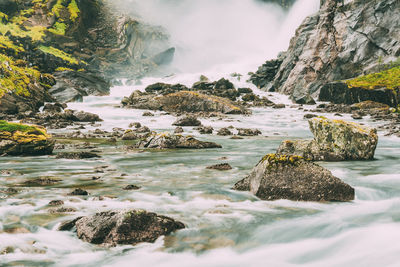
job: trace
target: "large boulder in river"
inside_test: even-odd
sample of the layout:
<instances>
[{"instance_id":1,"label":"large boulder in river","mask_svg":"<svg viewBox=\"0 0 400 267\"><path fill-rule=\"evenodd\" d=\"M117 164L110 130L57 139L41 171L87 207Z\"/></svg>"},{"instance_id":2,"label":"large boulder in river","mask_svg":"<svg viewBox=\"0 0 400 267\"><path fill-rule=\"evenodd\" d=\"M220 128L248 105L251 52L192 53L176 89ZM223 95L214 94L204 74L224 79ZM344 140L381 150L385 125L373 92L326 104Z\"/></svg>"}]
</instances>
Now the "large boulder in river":
<instances>
[{"instance_id":1,"label":"large boulder in river","mask_svg":"<svg viewBox=\"0 0 400 267\"><path fill-rule=\"evenodd\" d=\"M153 133L147 138L142 140L138 143L136 145L137 148L162 149L197 149L218 148L222 146L212 142L207 142L198 140L191 136L187 136L171 134L167 133Z\"/></svg>"},{"instance_id":2,"label":"large boulder in river","mask_svg":"<svg viewBox=\"0 0 400 267\"><path fill-rule=\"evenodd\" d=\"M34 126L21 124L17 123L9 123L5 121L0 121L0 155L12 155L16 156L21 155L44 155L51 154L54 148L55 141L47 133L45 129L38 126Z\"/></svg>"},{"instance_id":3,"label":"large boulder in river","mask_svg":"<svg viewBox=\"0 0 400 267\"><path fill-rule=\"evenodd\" d=\"M275 154L268 154L255 166L249 176L240 181L235 184L234 189L242 191L249 191L264 200L270 200L287 199L297 201L352 201L355 193L353 188L336 177L332 175L330 171L301 157Z\"/></svg>"},{"instance_id":4,"label":"large boulder in river","mask_svg":"<svg viewBox=\"0 0 400 267\"><path fill-rule=\"evenodd\" d=\"M143 242L153 242L163 235L167 235L177 230L185 228L184 224L171 218L140 210L131 210L129 211L109 211L96 213L95 215L78 218L70 222L64 224L59 228L62 230L68 230L75 226L78 238L93 244L101 244L114 246L119 244L124 245L134 245Z\"/></svg>"},{"instance_id":5,"label":"large boulder in river","mask_svg":"<svg viewBox=\"0 0 400 267\"><path fill-rule=\"evenodd\" d=\"M369 160L373 159L376 147L378 142L378 138L376 129L361 125L356 123L339 120L332 120L322 117L318 117L309 120L310 129L314 136L314 140L284 140L276 152L280 154L299 155L311 160L322 161L362 160Z\"/></svg>"},{"instance_id":6,"label":"large boulder in river","mask_svg":"<svg viewBox=\"0 0 400 267\"><path fill-rule=\"evenodd\" d=\"M206 95L198 92L190 91L181 91L165 95L157 96L136 91L131 94L130 98L125 98L122 100L122 104L127 107L140 109L161 110L169 112L180 112L178 113L186 112L190 113L203 112L218 112L226 114L248 114L250 111L241 106L236 104L228 99L210 95Z\"/></svg>"}]
</instances>

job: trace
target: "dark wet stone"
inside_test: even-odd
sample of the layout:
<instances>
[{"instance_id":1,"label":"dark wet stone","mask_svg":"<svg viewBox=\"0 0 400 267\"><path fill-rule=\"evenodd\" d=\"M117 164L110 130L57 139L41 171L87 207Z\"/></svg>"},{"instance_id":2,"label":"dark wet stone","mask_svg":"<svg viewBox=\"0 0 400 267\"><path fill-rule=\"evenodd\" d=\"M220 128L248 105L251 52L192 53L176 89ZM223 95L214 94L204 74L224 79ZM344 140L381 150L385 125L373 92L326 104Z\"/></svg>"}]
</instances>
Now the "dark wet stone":
<instances>
[{"instance_id":1,"label":"dark wet stone","mask_svg":"<svg viewBox=\"0 0 400 267\"><path fill-rule=\"evenodd\" d=\"M184 224L168 217L159 215L141 210L131 210L129 211L109 211L97 213L95 215L82 217L65 223L59 227L59 230L71 230L75 225L78 238L93 244L99 244L115 246L119 244L124 245L134 245L143 242L153 242L163 235L167 235L177 230L185 228Z\"/></svg>"},{"instance_id":2,"label":"dark wet stone","mask_svg":"<svg viewBox=\"0 0 400 267\"><path fill-rule=\"evenodd\" d=\"M58 153L56 157L58 159L85 159L96 158L100 158L101 156L95 153L91 152L60 152L62 153Z\"/></svg>"},{"instance_id":3,"label":"dark wet stone","mask_svg":"<svg viewBox=\"0 0 400 267\"><path fill-rule=\"evenodd\" d=\"M349 201L353 200L355 195L354 188L332 175L330 171L314 163L308 161L298 156L291 156L275 154L269 154L264 157L254 168L249 176L235 184L234 189L242 191L249 191L264 200L270 200L287 199L297 201Z\"/></svg>"},{"instance_id":4,"label":"dark wet stone","mask_svg":"<svg viewBox=\"0 0 400 267\"><path fill-rule=\"evenodd\" d=\"M84 196L88 195L88 192L80 188L78 188L76 189L68 194L68 195L75 196Z\"/></svg>"},{"instance_id":5,"label":"dark wet stone","mask_svg":"<svg viewBox=\"0 0 400 267\"><path fill-rule=\"evenodd\" d=\"M123 190L139 190L141 187L140 186L132 185L128 185L124 187Z\"/></svg>"},{"instance_id":6,"label":"dark wet stone","mask_svg":"<svg viewBox=\"0 0 400 267\"><path fill-rule=\"evenodd\" d=\"M220 128L222 129L218 130L217 135L224 136L228 136L234 134L227 128Z\"/></svg>"},{"instance_id":7,"label":"dark wet stone","mask_svg":"<svg viewBox=\"0 0 400 267\"><path fill-rule=\"evenodd\" d=\"M53 200L49 202L48 205L51 206L60 206L64 204L64 201L60 200Z\"/></svg>"},{"instance_id":8,"label":"dark wet stone","mask_svg":"<svg viewBox=\"0 0 400 267\"><path fill-rule=\"evenodd\" d=\"M23 185L28 186L48 186L56 184L61 182L63 180L58 179L48 178L38 178L36 179L28 180L23 183Z\"/></svg>"},{"instance_id":9,"label":"dark wet stone","mask_svg":"<svg viewBox=\"0 0 400 267\"><path fill-rule=\"evenodd\" d=\"M196 117L192 116L186 116L181 118L180 118L173 123L174 126L197 126L201 125L201 123Z\"/></svg>"},{"instance_id":10,"label":"dark wet stone","mask_svg":"<svg viewBox=\"0 0 400 267\"><path fill-rule=\"evenodd\" d=\"M218 164L206 167L208 168L206 169L221 170L230 170L233 168L229 165L231 164L225 163L221 163L223 164Z\"/></svg>"}]
</instances>

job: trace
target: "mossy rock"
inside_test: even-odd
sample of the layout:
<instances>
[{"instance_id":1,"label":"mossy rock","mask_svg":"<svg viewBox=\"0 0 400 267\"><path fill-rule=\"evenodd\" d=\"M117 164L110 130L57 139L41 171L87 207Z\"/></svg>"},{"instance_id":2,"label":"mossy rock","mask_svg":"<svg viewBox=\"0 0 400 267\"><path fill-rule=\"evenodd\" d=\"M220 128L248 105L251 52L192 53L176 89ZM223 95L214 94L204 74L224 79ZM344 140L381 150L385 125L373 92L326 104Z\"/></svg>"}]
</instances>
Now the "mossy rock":
<instances>
[{"instance_id":1,"label":"mossy rock","mask_svg":"<svg viewBox=\"0 0 400 267\"><path fill-rule=\"evenodd\" d=\"M240 181L235 184L234 189L241 191L249 191L258 197L264 200L272 200L287 199L297 201L350 201L354 199L354 189L349 185L343 182L328 170L299 156L276 154L268 154L260 160L260 162L254 167L249 176Z\"/></svg>"},{"instance_id":2,"label":"mossy rock","mask_svg":"<svg viewBox=\"0 0 400 267\"><path fill-rule=\"evenodd\" d=\"M44 155L51 154L53 150L55 142L47 133L45 129L38 126L28 125L16 123L12 123L4 121L0 121L0 155L11 155L15 156L22 155Z\"/></svg>"}]
</instances>

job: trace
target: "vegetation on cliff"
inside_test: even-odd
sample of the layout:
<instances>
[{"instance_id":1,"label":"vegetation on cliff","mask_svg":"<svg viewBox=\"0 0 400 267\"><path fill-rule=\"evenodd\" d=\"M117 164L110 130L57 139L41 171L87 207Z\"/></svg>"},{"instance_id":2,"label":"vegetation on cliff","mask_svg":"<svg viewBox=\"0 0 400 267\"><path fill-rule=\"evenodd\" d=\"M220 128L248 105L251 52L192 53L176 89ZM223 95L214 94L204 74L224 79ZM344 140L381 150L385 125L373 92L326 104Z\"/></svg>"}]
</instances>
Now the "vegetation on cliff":
<instances>
[{"instance_id":1,"label":"vegetation on cliff","mask_svg":"<svg viewBox=\"0 0 400 267\"><path fill-rule=\"evenodd\" d=\"M347 79L346 84L350 87L358 87L368 89L386 88L391 89L395 89L400 88L400 66L394 67L384 71L370 74L358 77L354 79L348 80Z\"/></svg>"}]
</instances>

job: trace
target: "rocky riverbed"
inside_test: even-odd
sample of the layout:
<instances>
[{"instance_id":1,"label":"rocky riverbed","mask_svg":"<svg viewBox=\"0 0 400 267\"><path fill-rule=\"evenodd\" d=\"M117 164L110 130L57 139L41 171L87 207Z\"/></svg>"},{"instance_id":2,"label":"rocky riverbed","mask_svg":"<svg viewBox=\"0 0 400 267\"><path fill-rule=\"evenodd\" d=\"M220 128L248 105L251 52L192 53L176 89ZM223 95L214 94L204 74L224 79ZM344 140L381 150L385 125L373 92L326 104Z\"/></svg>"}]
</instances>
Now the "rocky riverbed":
<instances>
[{"instance_id":1,"label":"rocky riverbed","mask_svg":"<svg viewBox=\"0 0 400 267\"><path fill-rule=\"evenodd\" d=\"M8 0L0 3L0 179L0 265L11 266L187 266L287 266L303 264L309 266L383 266L396 264L398 252L400 191L399 174L399 102L398 21L394 19L399 1L386 0L381 3L367 1L361 5L359 1L308 0L156 1L51 0L19 1ZM285 48L293 35L287 52L277 53ZM387 33L393 38L380 38Z\"/></svg>"}]
</instances>

